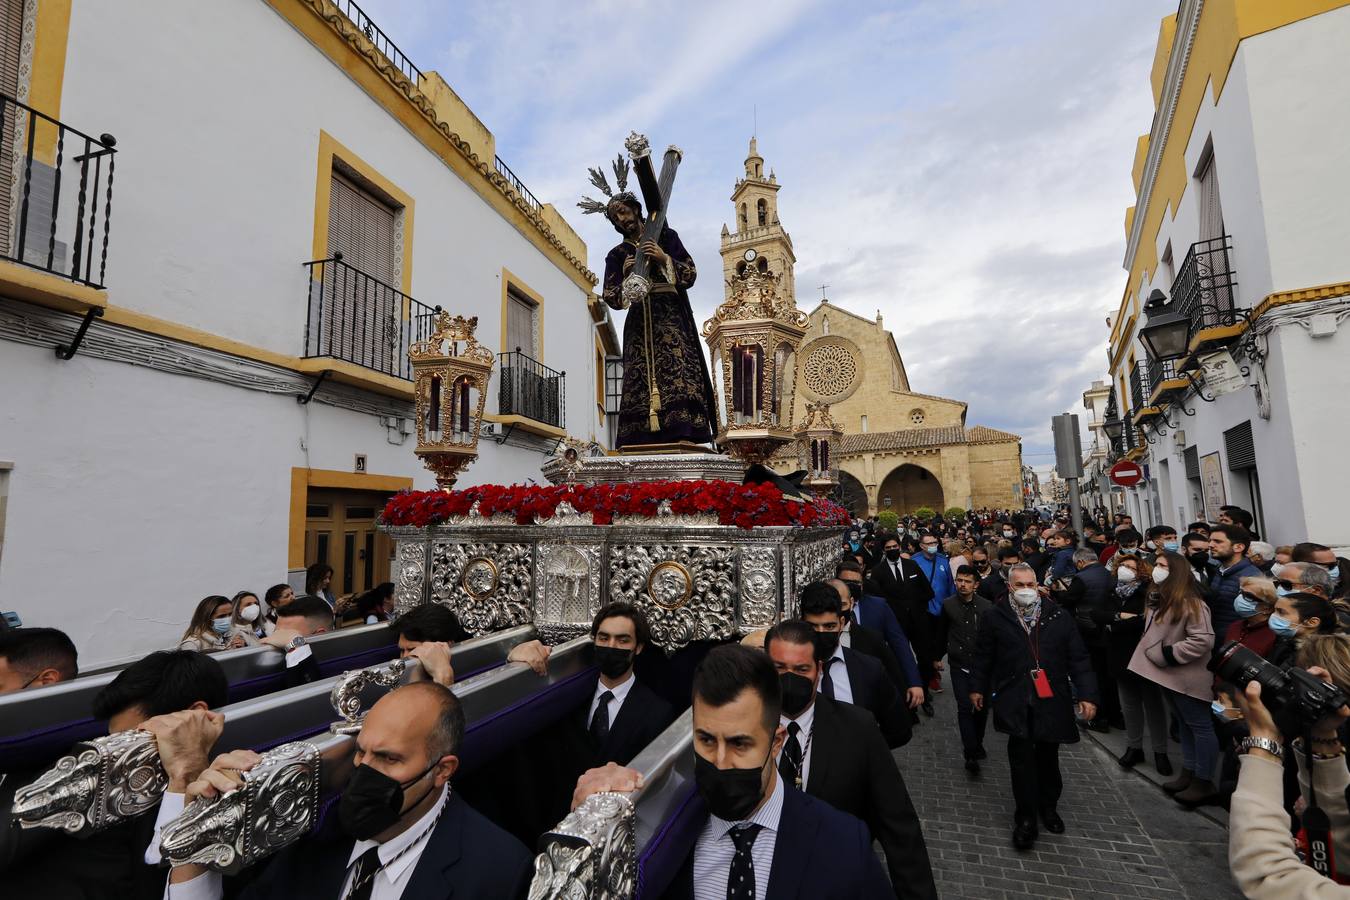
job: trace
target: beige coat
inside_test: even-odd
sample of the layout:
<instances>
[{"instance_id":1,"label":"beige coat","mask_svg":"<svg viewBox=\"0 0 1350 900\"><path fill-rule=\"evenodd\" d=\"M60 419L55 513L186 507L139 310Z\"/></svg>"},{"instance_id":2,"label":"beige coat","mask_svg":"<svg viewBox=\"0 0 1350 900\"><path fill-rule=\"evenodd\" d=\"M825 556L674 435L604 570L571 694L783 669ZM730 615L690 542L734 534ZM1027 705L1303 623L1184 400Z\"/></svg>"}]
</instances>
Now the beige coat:
<instances>
[{"instance_id":1,"label":"beige coat","mask_svg":"<svg viewBox=\"0 0 1350 900\"><path fill-rule=\"evenodd\" d=\"M1206 701L1212 700L1213 675L1206 669L1214 643L1214 635L1208 608L1201 604L1201 618L1189 623L1159 620L1154 609L1148 612L1148 622L1128 666L1129 670L1170 690Z\"/></svg>"},{"instance_id":2,"label":"beige coat","mask_svg":"<svg viewBox=\"0 0 1350 900\"><path fill-rule=\"evenodd\" d=\"M1241 758L1238 786L1231 799L1229 860L1234 882L1245 897L1251 900L1343 900L1350 897L1350 887L1338 885L1305 866L1296 854L1289 830L1290 820L1283 807L1283 768L1280 762L1247 754ZM1347 809L1345 789L1350 783L1350 773L1343 758L1314 762L1317 802L1328 814L1337 859L1346 859L1340 853L1350 837L1350 813ZM1300 758L1300 779L1307 794L1306 774L1302 770L1305 762Z\"/></svg>"}]
</instances>

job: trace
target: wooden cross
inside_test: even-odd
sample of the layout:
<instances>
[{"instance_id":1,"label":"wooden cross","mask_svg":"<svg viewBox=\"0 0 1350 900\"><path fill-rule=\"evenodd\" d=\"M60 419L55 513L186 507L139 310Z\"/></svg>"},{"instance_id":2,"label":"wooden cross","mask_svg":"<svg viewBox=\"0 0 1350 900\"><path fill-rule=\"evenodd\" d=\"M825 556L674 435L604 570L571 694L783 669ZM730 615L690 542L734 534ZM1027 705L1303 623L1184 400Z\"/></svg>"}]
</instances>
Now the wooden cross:
<instances>
[{"instance_id":1,"label":"wooden cross","mask_svg":"<svg viewBox=\"0 0 1350 900\"><path fill-rule=\"evenodd\" d=\"M633 131L625 142L641 192L647 215L639 239L639 247L630 273L624 281L621 293L624 308L647 298L651 284L648 272L648 260L640 248L641 243L648 240L657 241L665 225L668 205L676 172L682 157L682 151L673 145L666 150L659 176L654 172L647 137Z\"/></svg>"}]
</instances>

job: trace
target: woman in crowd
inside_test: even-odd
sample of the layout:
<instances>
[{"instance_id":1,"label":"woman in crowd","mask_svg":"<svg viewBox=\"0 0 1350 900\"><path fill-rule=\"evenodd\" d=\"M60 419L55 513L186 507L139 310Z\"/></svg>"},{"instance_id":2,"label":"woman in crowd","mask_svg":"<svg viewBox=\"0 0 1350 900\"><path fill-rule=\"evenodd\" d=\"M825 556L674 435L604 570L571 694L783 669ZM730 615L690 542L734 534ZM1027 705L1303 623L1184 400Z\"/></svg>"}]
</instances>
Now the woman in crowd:
<instances>
[{"instance_id":1,"label":"woman in crowd","mask_svg":"<svg viewBox=\"0 0 1350 900\"><path fill-rule=\"evenodd\" d=\"M1143 743L1145 724L1153 751L1155 769L1160 775L1171 776L1174 771L1168 755L1168 731L1166 707L1161 691L1157 684L1129 670L1129 664L1143 634L1149 595L1156 589L1155 576L1160 583L1167 575L1166 560L1157 569L1138 557L1117 554L1108 565L1115 582L1115 613L1107 628L1107 649L1108 663L1115 678L1127 734L1126 751L1118 761L1122 767L1130 768L1144 761Z\"/></svg>"},{"instance_id":2,"label":"woman in crowd","mask_svg":"<svg viewBox=\"0 0 1350 900\"><path fill-rule=\"evenodd\" d=\"M188 626L181 639L178 649L199 651L209 653L229 649L231 641L230 634L233 603L225 596L213 595L205 598L198 603ZM239 638L237 646L243 646L243 640Z\"/></svg>"},{"instance_id":3,"label":"woman in crowd","mask_svg":"<svg viewBox=\"0 0 1350 900\"><path fill-rule=\"evenodd\" d=\"M1313 634L1326 634L1334 632L1337 626L1336 609L1332 601L1313 594L1294 592L1276 598L1274 611L1268 618L1268 626L1275 635L1274 645L1265 656L1274 665L1287 665L1294 659L1299 641Z\"/></svg>"},{"instance_id":4,"label":"woman in crowd","mask_svg":"<svg viewBox=\"0 0 1350 900\"><path fill-rule=\"evenodd\" d=\"M1253 900L1283 900L1287 898L1350 898L1350 888L1324 877L1301 861L1290 838L1290 820L1283 803L1283 756L1293 750L1303 797L1324 810L1331 826L1332 860L1350 859L1350 811L1346 804L1350 778L1341 731L1350 709L1344 706L1311 727L1312 759L1310 768L1303 736L1287 744L1261 697L1261 686L1252 681L1238 697L1251 735L1244 743L1238 787L1231 800L1229 861L1235 883L1244 896ZM1301 640L1296 662L1315 676L1350 692L1350 636L1312 634Z\"/></svg>"},{"instance_id":5,"label":"woman in crowd","mask_svg":"<svg viewBox=\"0 0 1350 900\"><path fill-rule=\"evenodd\" d=\"M387 582L379 585L356 600L355 605L357 613L364 624L372 624L389 621L396 606L395 593L395 583Z\"/></svg>"},{"instance_id":6,"label":"woman in crowd","mask_svg":"<svg viewBox=\"0 0 1350 900\"><path fill-rule=\"evenodd\" d=\"M1186 558L1166 550L1155 562L1168 571L1151 597L1144 632L1131 658L1129 670L1159 685L1177 717L1183 752L1183 768L1180 776L1163 787L1188 809L1217 800L1214 778L1218 746L1211 716L1212 678L1207 666L1215 641L1209 609L1203 599Z\"/></svg>"},{"instance_id":7,"label":"woman in crowd","mask_svg":"<svg viewBox=\"0 0 1350 900\"><path fill-rule=\"evenodd\" d=\"M337 602L330 588L332 578L334 571L333 567L325 563L314 563L307 568L305 594L317 596L324 600L332 609L336 609Z\"/></svg>"},{"instance_id":8,"label":"woman in crowd","mask_svg":"<svg viewBox=\"0 0 1350 900\"><path fill-rule=\"evenodd\" d=\"M283 583L275 585L268 589L264 596L266 610L264 616L264 632L269 635L275 631L278 611L290 603L295 597L294 591L289 584Z\"/></svg>"},{"instance_id":9,"label":"woman in crowd","mask_svg":"<svg viewBox=\"0 0 1350 900\"><path fill-rule=\"evenodd\" d=\"M945 544L944 551L949 558L950 568L953 573L957 571L961 566L969 565L966 543L963 539L955 539L949 541Z\"/></svg>"},{"instance_id":10,"label":"woman in crowd","mask_svg":"<svg viewBox=\"0 0 1350 900\"><path fill-rule=\"evenodd\" d=\"M231 617L231 639L238 635L246 646L257 646L262 638L268 633L264 628L265 618L257 595L249 591L241 591L233 597L233 611Z\"/></svg>"}]
</instances>

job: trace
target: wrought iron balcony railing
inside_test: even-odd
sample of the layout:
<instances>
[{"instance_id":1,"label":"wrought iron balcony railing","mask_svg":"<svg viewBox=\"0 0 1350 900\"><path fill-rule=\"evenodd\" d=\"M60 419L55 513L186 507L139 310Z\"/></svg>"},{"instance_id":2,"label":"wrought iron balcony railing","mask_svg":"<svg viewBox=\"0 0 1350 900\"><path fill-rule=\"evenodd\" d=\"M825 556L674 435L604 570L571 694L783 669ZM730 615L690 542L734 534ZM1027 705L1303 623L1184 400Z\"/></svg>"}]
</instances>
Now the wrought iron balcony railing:
<instances>
[{"instance_id":1,"label":"wrought iron balcony railing","mask_svg":"<svg viewBox=\"0 0 1350 900\"><path fill-rule=\"evenodd\" d=\"M410 78L414 85L418 84L422 76L421 71L411 61L374 22L354 0L333 0L341 13L354 23L357 27L374 46L381 53L397 68Z\"/></svg>"},{"instance_id":2,"label":"wrought iron balcony railing","mask_svg":"<svg viewBox=\"0 0 1350 900\"><path fill-rule=\"evenodd\" d=\"M104 288L109 238L116 138L106 133L94 138L5 95L0 95L0 228L0 257L98 288Z\"/></svg>"},{"instance_id":3,"label":"wrought iron balcony railing","mask_svg":"<svg viewBox=\"0 0 1350 900\"><path fill-rule=\"evenodd\" d=\"M564 427L565 373L556 371L533 359L517 348L514 352L499 353L499 414L504 415L518 415L548 425L560 428Z\"/></svg>"},{"instance_id":4,"label":"wrought iron balcony railing","mask_svg":"<svg viewBox=\"0 0 1350 900\"><path fill-rule=\"evenodd\" d=\"M1148 371L1136 361L1131 370L1130 377L1130 390L1135 414L1140 409L1147 406L1151 389L1151 384Z\"/></svg>"},{"instance_id":5,"label":"wrought iron balcony railing","mask_svg":"<svg viewBox=\"0 0 1350 900\"><path fill-rule=\"evenodd\" d=\"M340 253L331 258L304 263L310 274L304 357L326 357L345 361L394 377L411 380L412 374L408 351L412 342L427 339L433 330L435 309L417 301L389 285L344 262Z\"/></svg>"},{"instance_id":6,"label":"wrought iron balcony railing","mask_svg":"<svg viewBox=\"0 0 1350 900\"><path fill-rule=\"evenodd\" d=\"M495 159L496 169L508 182L515 191L522 196L530 207L538 214L542 212L542 204L523 183L503 160L498 155Z\"/></svg>"},{"instance_id":7,"label":"wrought iron balcony railing","mask_svg":"<svg viewBox=\"0 0 1350 900\"><path fill-rule=\"evenodd\" d=\"M1203 329L1233 325L1240 318L1235 312L1236 275L1231 266L1232 236L1224 235L1213 239L1193 243L1172 285L1171 296L1179 313L1189 318L1191 337Z\"/></svg>"},{"instance_id":8,"label":"wrought iron balcony railing","mask_svg":"<svg viewBox=\"0 0 1350 900\"><path fill-rule=\"evenodd\" d=\"M1147 378L1150 391L1156 390L1164 381L1175 379L1179 377L1176 371L1176 358L1167 359L1150 359L1148 363Z\"/></svg>"},{"instance_id":9,"label":"wrought iron balcony railing","mask_svg":"<svg viewBox=\"0 0 1350 900\"><path fill-rule=\"evenodd\" d=\"M1123 418L1125 423L1124 436L1124 440L1126 451L1134 449L1137 445L1138 439L1135 427L1131 421L1134 411L1127 409Z\"/></svg>"}]
</instances>

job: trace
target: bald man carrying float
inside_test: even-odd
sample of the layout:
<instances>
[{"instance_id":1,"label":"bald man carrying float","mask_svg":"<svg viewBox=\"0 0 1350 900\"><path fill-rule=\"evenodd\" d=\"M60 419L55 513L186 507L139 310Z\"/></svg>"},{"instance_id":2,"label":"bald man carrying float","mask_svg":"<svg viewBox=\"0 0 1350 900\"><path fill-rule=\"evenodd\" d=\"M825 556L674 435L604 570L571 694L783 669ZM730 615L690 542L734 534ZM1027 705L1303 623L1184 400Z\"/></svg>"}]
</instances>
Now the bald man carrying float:
<instances>
[{"instance_id":1,"label":"bald man carrying float","mask_svg":"<svg viewBox=\"0 0 1350 900\"><path fill-rule=\"evenodd\" d=\"M356 767L336 809L338 828L325 828L280 851L239 895L247 900L442 900L449 897L524 898L532 871L532 856L520 842L473 809L453 792L449 783L459 765L458 755L464 732L464 716L458 700L447 688L430 681L400 687L381 698L371 709L357 738ZM187 790L188 801L198 796L213 797L240 786L238 773L254 767L261 757L252 751L240 750L221 755ZM223 895L221 876L198 865L183 865L171 870L169 900L215 900Z\"/></svg>"}]
</instances>

